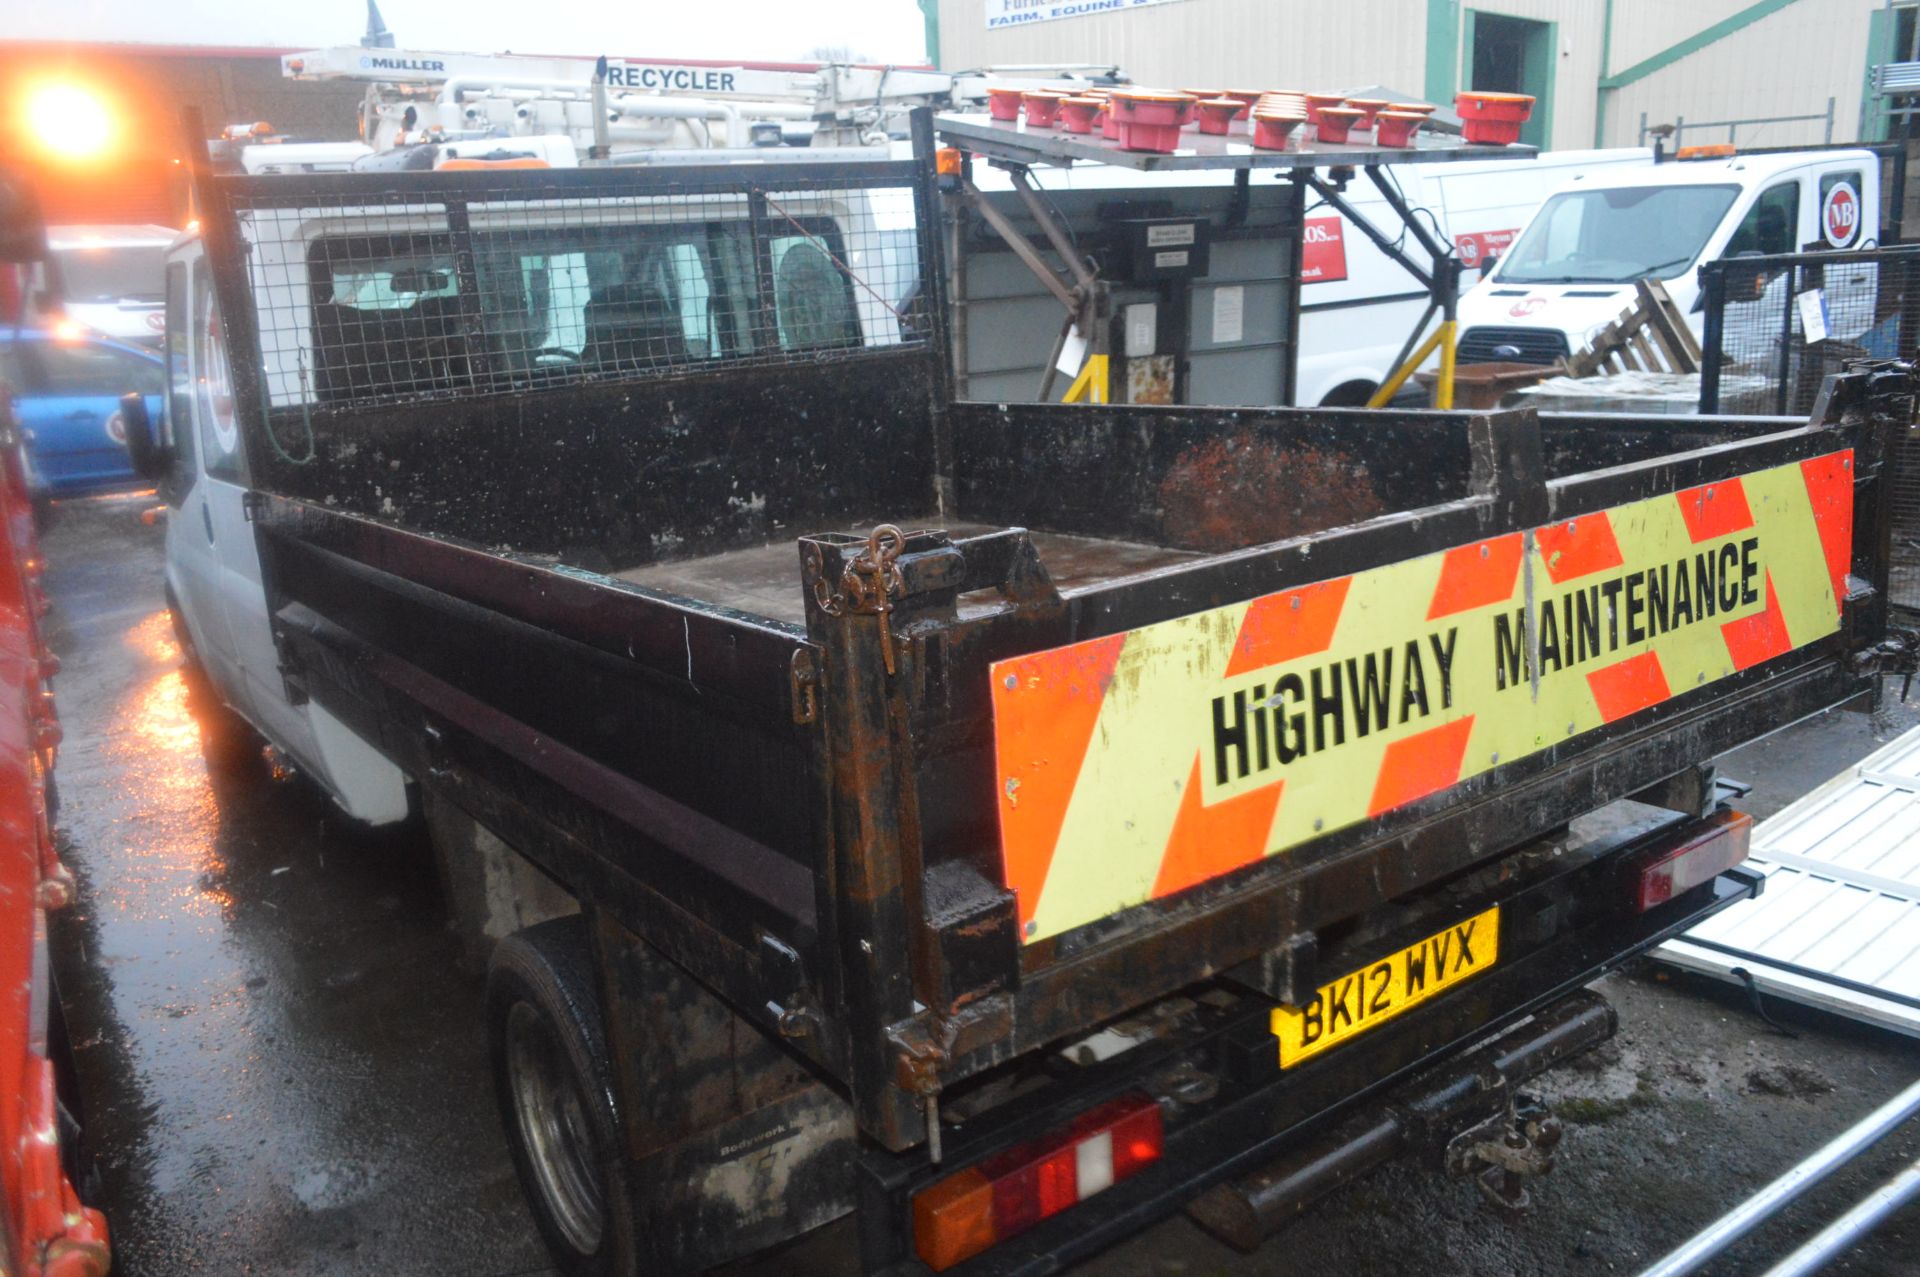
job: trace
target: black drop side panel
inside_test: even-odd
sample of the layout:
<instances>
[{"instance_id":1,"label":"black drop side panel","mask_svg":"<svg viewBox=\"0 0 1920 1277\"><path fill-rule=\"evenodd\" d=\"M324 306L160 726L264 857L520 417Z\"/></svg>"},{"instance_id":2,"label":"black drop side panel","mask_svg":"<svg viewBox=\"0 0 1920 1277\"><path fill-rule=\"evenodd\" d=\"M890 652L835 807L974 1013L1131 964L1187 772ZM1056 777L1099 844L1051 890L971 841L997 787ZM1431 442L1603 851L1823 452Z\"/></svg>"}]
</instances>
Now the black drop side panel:
<instances>
[{"instance_id":1,"label":"black drop side panel","mask_svg":"<svg viewBox=\"0 0 1920 1277\"><path fill-rule=\"evenodd\" d=\"M1467 497L1471 470L1466 415L1327 410L1121 407L961 402L951 409L960 510L971 519L1222 553Z\"/></svg>"},{"instance_id":2,"label":"black drop side panel","mask_svg":"<svg viewBox=\"0 0 1920 1277\"><path fill-rule=\"evenodd\" d=\"M329 551L270 523L262 540L265 566L276 583L280 606L300 605L373 648L421 670L494 713L730 828L811 870L817 858L817 790L800 730L783 710L770 714L763 698L747 699L752 687L769 682L763 669L732 672L733 689L722 685L729 651L742 643L710 639L707 626L687 629L687 666L712 683L699 686L538 624L456 598L450 581L416 580ZM602 609L616 626L622 609L642 609L652 601L607 590ZM758 650L750 654L754 665L785 665ZM352 722L352 715L336 703L335 713ZM398 755L405 742L384 741ZM640 619L633 617L633 632L640 641ZM384 729L375 720L368 737Z\"/></svg>"},{"instance_id":3,"label":"black drop side panel","mask_svg":"<svg viewBox=\"0 0 1920 1277\"><path fill-rule=\"evenodd\" d=\"M472 399L356 406L349 412L276 410L258 486L268 491L485 547L547 555L592 570L622 569L820 531L873 512L932 507L934 359L916 351L833 356L817 362L748 367L664 379L548 389Z\"/></svg>"}]
</instances>

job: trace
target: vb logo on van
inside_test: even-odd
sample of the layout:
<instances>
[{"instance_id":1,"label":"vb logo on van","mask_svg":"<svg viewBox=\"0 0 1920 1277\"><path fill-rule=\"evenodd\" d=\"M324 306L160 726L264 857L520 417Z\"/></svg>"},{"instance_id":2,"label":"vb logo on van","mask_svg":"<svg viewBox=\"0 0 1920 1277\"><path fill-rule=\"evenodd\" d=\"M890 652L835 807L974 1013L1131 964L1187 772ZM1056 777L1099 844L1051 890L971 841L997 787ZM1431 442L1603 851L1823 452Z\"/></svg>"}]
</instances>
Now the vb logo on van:
<instances>
[{"instance_id":1,"label":"vb logo on van","mask_svg":"<svg viewBox=\"0 0 1920 1277\"><path fill-rule=\"evenodd\" d=\"M1831 247L1840 248L1849 245L1857 234L1860 221L1860 205L1857 193L1850 181L1835 182L1823 198L1821 216L1824 239Z\"/></svg>"}]
</instances>

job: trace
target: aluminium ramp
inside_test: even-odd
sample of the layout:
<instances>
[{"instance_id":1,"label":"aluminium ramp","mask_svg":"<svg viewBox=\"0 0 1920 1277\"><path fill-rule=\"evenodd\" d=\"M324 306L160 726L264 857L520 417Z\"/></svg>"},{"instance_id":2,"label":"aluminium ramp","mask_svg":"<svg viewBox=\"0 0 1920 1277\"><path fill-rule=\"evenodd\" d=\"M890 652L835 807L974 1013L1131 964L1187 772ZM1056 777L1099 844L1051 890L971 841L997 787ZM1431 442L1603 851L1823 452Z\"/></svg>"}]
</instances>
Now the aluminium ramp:
<instances>
[{"instance_id":1,"label":"aluminium ramp","mask_svg":"<svg viewBox=\"0 0 1920 1277\"><path fill-rule=\"evenodd\" d=\"M1751 864L1767 874L1766 891L1756 899L1740 903L1656 950L1656 956L1681 967L1738 983L1734 970L1744 968L1766 993L1908 1034L1920 1037L1920 728L1915 728L1754 828Z\"/></svg>"}]
</instances>

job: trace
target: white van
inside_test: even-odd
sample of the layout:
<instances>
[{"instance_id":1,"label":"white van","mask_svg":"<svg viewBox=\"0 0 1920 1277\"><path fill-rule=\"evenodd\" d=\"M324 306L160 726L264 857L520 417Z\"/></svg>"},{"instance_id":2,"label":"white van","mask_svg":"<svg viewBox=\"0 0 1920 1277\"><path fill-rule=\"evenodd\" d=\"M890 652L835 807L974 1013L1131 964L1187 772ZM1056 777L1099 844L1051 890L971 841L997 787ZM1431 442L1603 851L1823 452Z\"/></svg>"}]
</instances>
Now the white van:
<instances>
[{"instance_id":1,"label":"white van","mask_svg":"<svg viewBox=\"0 0 1920 1277\"><path fill-rule=\"evenodd\" d=\"M1459 302L1459 362L1508 361L1547 364L1579 350L1634 301L1634 280L1660 279L1699 335L1701 324L1699 265L1722 257L1867 248L1879 243L1880 159L1865 149L1726 156L1664 163L1643 170L1579 176L1547 198L1498 265Z\"/></svg>"},{"instance_id":2,"label":"white van","mask_svg":"<svg viewBox=\"0 0 1920 1277\"><path fill-rule=\"evenodd\" d=\"M57 290L65 315L86 327L115 339L157 347L163 340L165 321L162 286L165 249L180 232L157 224L127 225L63 225L48 227L48 244L57 268Z\"/></svg>"},{"instance_id":3,"label":"white van","mask_svg":"<svg viewBox=\"0 0 1920 1277\"><path fill-rule=\"evenodd\" d=\"M1309 205L1303 249L1300 347L1295 402L1304 406L1360 406L1393 369L1393 361L1427 304L1427 292L1343 216ZM1517 234L1546 197L1574 177L1652 166L1654 153L1647 148L1546 152L1533 159L1388 166L1417 215L1429 213L1442 243L1452 243L1467 271L1477 271L1485 261L1505 254ZM1345 194L1356 210L1389 235L1400 237L1398 218L1370 182L1354 181ZM1404 242L1413 259L1424 266L1424 255L1409 235Z\"/></svg>"}]
</instances>

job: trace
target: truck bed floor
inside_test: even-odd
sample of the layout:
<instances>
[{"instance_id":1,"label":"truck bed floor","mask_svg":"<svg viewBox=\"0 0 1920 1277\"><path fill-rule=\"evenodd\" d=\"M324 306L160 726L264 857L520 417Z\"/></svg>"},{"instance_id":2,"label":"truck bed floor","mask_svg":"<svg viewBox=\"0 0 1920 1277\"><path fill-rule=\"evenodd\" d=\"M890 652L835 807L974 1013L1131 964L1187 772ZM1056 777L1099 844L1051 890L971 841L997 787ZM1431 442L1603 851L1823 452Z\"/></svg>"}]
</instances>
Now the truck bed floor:
<instances>
[{"instance_id":1,"label":"truck bed floor","mask_svg":"<svg viewBox=\"0 0 1920 1277\"><path fill-rule=\"evenodd\" d=\"M801 623L804 619L798 549L791 540L688 560L651 564L614 573L620 580L783 621ZM1042 562L1061 591L1094 585L1197 557L1196 552L1123 541L1035 531L1031 535ZM943 529L956 539L998 530L1000 525L932 518L899 522L903 530ZM871 523L845 529L863 534L871 530Z\"/></svg>"}]
</instances>

